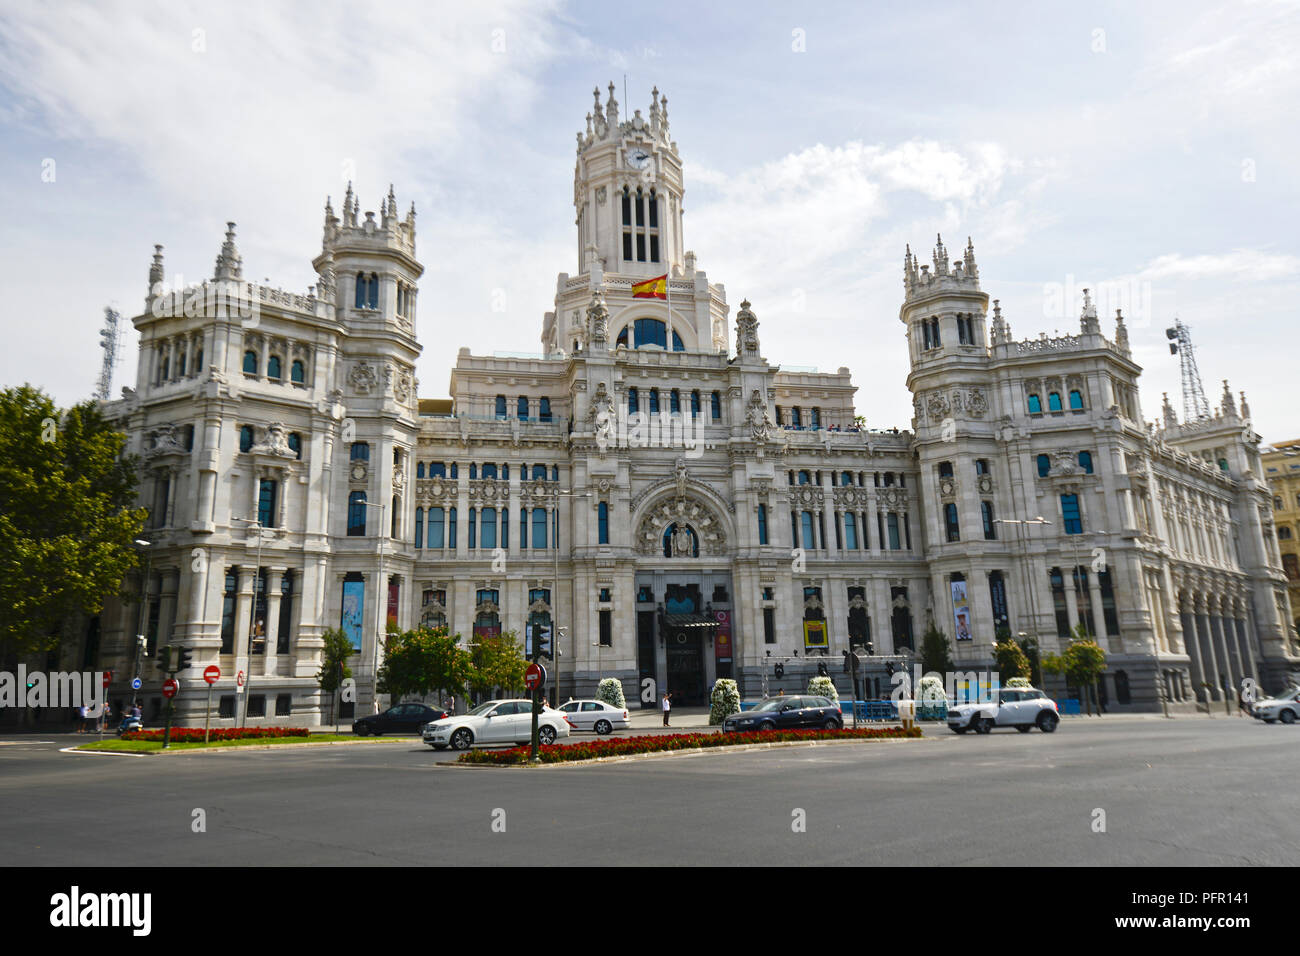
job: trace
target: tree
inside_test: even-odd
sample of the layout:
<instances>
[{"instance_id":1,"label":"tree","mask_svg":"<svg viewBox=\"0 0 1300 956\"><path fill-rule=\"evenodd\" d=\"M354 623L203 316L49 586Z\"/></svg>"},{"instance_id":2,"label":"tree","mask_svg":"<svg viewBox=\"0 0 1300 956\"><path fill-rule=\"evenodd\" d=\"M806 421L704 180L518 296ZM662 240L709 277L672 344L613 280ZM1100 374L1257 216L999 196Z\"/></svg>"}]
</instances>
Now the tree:
<instances>
[{"instance_id":1,"label":"tree","mask_svg":"<svg viewBox=\"0 0 1300 956\"><path fill-rule=\"evenodd\" d=\"M1027 636L1022 639L1017 639L1016 643L1020 646L1029 662L1030 670L1029 676L1033 686L1042 688L1042 674L1043 670L1039 646L1036 638Z\"/></svg>"},{"instance_id":2,"label":"tree","mask_svg":"<svg viewBox=\"0 0 1300 956\"><path fill-rule=\"evenodd\" d=\"M1024 652L1018 644L1008 639L994 645L994 655L999 671L999 681L1001 685L1008 686L1010 680L1016 678L1029 678L1031 671L1030 663Z\"/></svg>"},{"instance_id":3,"label":"tree","mask_svg":"<svg viewBox=\"0 0 1300 956\"><path fill-rule=\"evenodd\" d=\"M397 699L409 694L422 696L436 692L453 695L462 693L471 678L474 667L469 651L459 646L460 635L450 635L445 627L433 629L421 626L404 632L390 632L384 647L384 660L378 671L379 689Z\"/></svg>"},{"instance_id":4,"label":"tree","mask_svg":"<svg viewBox=\"0 0 1300 956\"><path fill-rule=\"evenodd\" d=\"M342 630L336 628L323 631L322 666L316 677L322 691L330 695L331 715L335 706L335 696L343 681L351 677L353 673L347 663L349 657L356 653L350 640Z\"/></svg>"},{"instance_id":5,"label":"tree","mask_svg":"<svg viewBox=\"0 0 1300 956\"><path fill-rule=\"evenodd\" d=\"M471 654L471 668L467 682L471 690L478 695L489 695L496 688L508 693L523 693L525 673L528 665L514 631L506 631L497 636L479 636Z\"/></svg>"},{"instance_id":6,"label":"tree","mask_svg":"<svg viewBox=\"0 0 1300 956\"><path fill-rule=\"evenodd\" d=\"M55 649L59 645L61 625L73 616L98 614L109 595L130 599L121 586L128 572L140 565L140 554L131 544L144 527L147 510L134 507L138 467L135 457L123 455L127 436L106 419L95 402L85 402L60 413L50 397L26 384L0 391L0 659Z\"/></svg>"},{"instance_id":7,"label":"tree","mask_svg":"<svg viewBox=\"0 0 1300 956\"><path fill-rule=\"evenodd\" d=\"M946 675L954 671L955 667L950 656L950 645L946 634L932 623L923 636L920 653L922 671L926 673L935 672Z\"/></svg>"},{"instance_id":8,"label":"tree","mask_svg":"<svg viewBox=\"0 0 1300 956\"><path fill-rule=\"evenodd\" d=\"M1068 684L1077 688L1085 704L1088 714L1092 714L1091 692L1095 692L1096 682L1105 668L1105 652L1096 642L1087 637L1087 630L1081 622L1073 631L1074 638L1061 654L1049 654L1043 658L1042 665L1045 671L1063 676Z\"/></svg>"}]
</instances>

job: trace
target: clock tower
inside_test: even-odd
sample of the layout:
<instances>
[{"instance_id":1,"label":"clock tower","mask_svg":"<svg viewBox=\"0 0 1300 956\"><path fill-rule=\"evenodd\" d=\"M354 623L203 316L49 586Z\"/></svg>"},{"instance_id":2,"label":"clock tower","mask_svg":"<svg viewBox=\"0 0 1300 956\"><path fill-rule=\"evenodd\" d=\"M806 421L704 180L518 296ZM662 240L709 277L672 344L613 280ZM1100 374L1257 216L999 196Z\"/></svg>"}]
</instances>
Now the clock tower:
<instances>
[{"instance_id":1,"label":"clock tower","mask_svg":"<svg viewBox=\"0 0 1300 956\"><path fill-rule=\"evenodd\" d=\"M621 121L612 81L607 102L602 105L599 88L594 91L594 109L586 117L586 132L578 132L574 190L580 274L590 273L594 262L603 272L639 278L681 274L684 258L681 228L683 185L681 161L675 144L670 137L666 95L662 97L655 87L647 117L638 108L631 118Z\"/></svg>"}]
</instances>

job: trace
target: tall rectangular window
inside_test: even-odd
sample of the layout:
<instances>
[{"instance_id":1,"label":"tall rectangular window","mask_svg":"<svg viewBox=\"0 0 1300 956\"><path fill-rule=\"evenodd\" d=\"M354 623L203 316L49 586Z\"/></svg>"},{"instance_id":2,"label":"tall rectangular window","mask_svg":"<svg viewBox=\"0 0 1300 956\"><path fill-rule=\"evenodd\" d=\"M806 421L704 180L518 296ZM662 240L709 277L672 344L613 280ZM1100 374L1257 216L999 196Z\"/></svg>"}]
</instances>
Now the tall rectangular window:
<instances>
[{"instance_id":1,"label":"tall rectangular window","mask_svg":"<svg viewBox=\"0 0 1300 956\"><path fill-rule=\"evenodd\" d=\"M901 550L901 545L899 530L898 514L894 512L890 512L887 519L888 537L890 550Z\"/></svg>"},{"instance_id":2,"label":"tall rectangular window","mask_svg":"<svg viewBox=\"0 0 1300 956\"><path fill-rule=\"evenodd\" d=\"M529 516L527 508L520 508L520 549L528 549L528 528Z\"/></svg>"},{"instance_id":3,"label":"tall rectangular window","mask_svg":"<svg viewBox=\"0 0 1300 956\"><path fill-rule=\"evenodd\" d=\"M222 611L221 628L221 654L233 654L235 623L235 608L237 591L238 573L236 569L230 568L226 572Z\"/></svg>"},{"instance_id":4,"label":"tall rectangular window","mask_svg":"<svg viewBox=\"0 0 1300 956\"><path fill-rule=\"evenodd\" d=\"M599 644L606 647L612 646L612 611L608 610L601 610L599 613Z\"/></svg>"},{"instance_id":5,"label":"tall rectangular window","mask_svg":"<svg viewBox=\"0 0 1300 956\"><path fill-rule=\"evenodd\" d=\"M423 545L424 527L424 509L417 506L415 514L415 530L414 543L416 549L422 549Z\"/></svg>"},{"instance_id":6,"label":"tall rectangular window","mask_svg":"<svg viewBox=\"0 0 1300 956\"><path fill-rule=\"evenodd\" d=\"M758 527L759 545L768 545L767 510L765 504L760 503L758 507Z\"/></svg>"},{"instance_id":7,"label":"tall rectangular window","mask_svg":"<svg viewBox=\"0 0 1300 956\"><path fill-rule=\"evenodd\" d=\"M960 538L957 507L955 503L946 503L944 507L946 537L948 542L958 542Z\"/></svg>"},{"instance_id":8,"label":"tall rectangular window","mask_svg":"<svg viewBox=\"0 0 1300 956\"><path fill-rule=\"evenodd\" d=\"M364 536L366 532L366 492L356 491L349 494L348 502L347 525L347 536Z\"/></svg>"},{"instance_id":9,"label":"tall rectangular window","mask_svg":"<svg viewBox=\"0 0 1300 956\"><path fill-rule=\"evenodd\" d=\"M293 590L294 574L292 570L288 570L282 575L281 592L281 599L276 641L276 654L288 654L290 650L292 621L293 617Z\"/></svg>"},{"instance_id":10,"label":"tall rectangular window","mask_svg":"<svg viewBox=\"0 0 1300 956\"><path fill-rule=\"evenodd\" d=\"M766 644L776 644L774 613L774 608L763 608L764 636L764 640Z\"/></svg>"},{"instance_id":11,"label":"tall rectangular window","mask_svg":"<svg viewBox=\"0 0 1300 956\"><path fill-rule=\"evenodd\" d=\"M1067 494L1060 497L1064 530L1066 534L1082 534L1082 527L1078 496L1077 494Z\"/></svg>"},{"instance_id":12,"label":"tall rectangular window","mask_svg":"<svg viewBox=\"0 0 1300 956\"><path fill-rule=\"evenodd\" d=\"M484 548L495 548L497 540L497 513L495 508L487 507L481 509L481 523L480 546Z\"/></svg>"},{"instance_id":13,"label":"tall rectangular window","mask_svg":"<svg viewBox=\"0 0 1300 956\"><path fill-rule=\"evenodd\" d=\"M857 550L859 546L857 538L856 522L854 513L850 512L845 512L843 517L844 521L844 526L845 548L848 550Z\"/></svg>"},{"instance_id":14,"label":"tall rectangular window","mask_svg":"<svg viewBox=\"0 0 1300 956\"><path fill-rule=\"evenodd\" d=\"M813 519L811 511L802 511L801 518L802 546L806 549L816 548L816 543L813 528Z\"/></svg>"},{"instance_id":15,"label":"tall rectangular window","mask_svg":"<svg viewBox=\"0 0 1300 956\"><path fill-rule=\"evenodd\" d=\"M476 548L477 521L476 520L476 509L471 507L468 513L468 547L472 549Z\"/></svg>"},{"instance_id":16,"label":"tall rectangular window","mask_svg":"<svg viewBox=\"0 0 1300 956\"><path fill-rule=\"evenodd\" d=\"M276 503L277 481L261 478L259 488L258 522L263 527L274 527L276 523Z\"/></svg>"},{"instance_id":17,"label":"tall rectangular window","mask_svg":"<svg viewBox=\"0 0 1300 956\"><path fill-rule=\"evenodd\" d=\"M605 544L609 544L609 531L608 508L607 502L602 501L598 503L598 543Z\"/></svg>"},{"instance_id":18,"label":"tall rectangular window","mask_svg":"<svg viewBox=\"0 0 1300 956\"><path fill-rule=\"evenodd\" d=\"M544 508L538 507L533 509L532 516L532 549L545 549L547 540L547 527L546 512Z\"/></svg>"},{"instance_id":19,"label":"tall rectangular window","mask_svg":"<svg viewBox=\"0 0 1300 956\"><path fill-rule=\"evenodd\" d=\"M431 549L442 549L444 545L444 509L440 507L429 508L427 514L427 546Z\"/></svg>"},{"instance_id":20,"label":"tall rectangular window","mask_svg":"<svg viewBox=\"0 0 1300 956\"><path fill-rule=\"evenodd\" d=\"M539 420L544 423L550 423L552 419L551 405L548 397L543 397L539 399Z\"/></svg>"},{"instance_id":21,"label":"tall rectangular window","mask_svg":"<svg viewBox=\"0 0 1300 956\"><path fill-rule=\"evenodd\" d=\"M713 421L720 421L721 417L721 405L720 392L714 390L711 394L711 417Z\"/></svg>"},{"instance_id":22,"label":"tall rectangular window","mask_svg":"<svg viewBox=\"0 0 1300 956\"><path fill-rule=\"evenodd\" d=\"M993 509L992 501L981 501L981 515L983 524L984 540L996 540L996 526L994 522Z\"/></svg>"}]
</instances>

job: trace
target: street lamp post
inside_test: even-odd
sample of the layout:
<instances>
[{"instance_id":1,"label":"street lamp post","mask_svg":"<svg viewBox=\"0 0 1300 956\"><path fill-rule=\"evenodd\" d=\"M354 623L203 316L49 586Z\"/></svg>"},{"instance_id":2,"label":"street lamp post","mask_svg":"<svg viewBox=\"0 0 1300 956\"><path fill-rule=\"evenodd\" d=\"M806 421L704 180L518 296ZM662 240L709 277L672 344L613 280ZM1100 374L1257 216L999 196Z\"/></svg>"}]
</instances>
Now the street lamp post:
<instances>
[{"instance_id":1,"label":"street lamp post","mask_svg":"<svg viewBox=\"0 0 1300 956\"><path fill-rule=\"evenodd\" d=\"M145 626L145 607L148 583L151 567L152 551L146 550L146 568L141 580L140 607L138 617L138 624L133 673L133 679L140 679L142 671L142 656L146 647ZM152 542L138 537L133 543L145 549L151 548ZM134 707L138 703L138 690L132 687L132 703Z\"/></svg>"}]
</instances>

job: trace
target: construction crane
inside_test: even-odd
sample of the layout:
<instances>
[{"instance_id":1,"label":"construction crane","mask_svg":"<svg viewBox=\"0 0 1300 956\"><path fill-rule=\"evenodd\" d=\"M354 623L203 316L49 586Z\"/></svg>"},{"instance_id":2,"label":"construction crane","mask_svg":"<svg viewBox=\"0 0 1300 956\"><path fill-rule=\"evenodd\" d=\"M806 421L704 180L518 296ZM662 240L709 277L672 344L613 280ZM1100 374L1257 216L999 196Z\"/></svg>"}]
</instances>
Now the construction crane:
<instances>
[{"instance_id":1,"label":"construction crane","mask_svg":"<svg viewBox=\"0 0 1300 956\"><path fill-rule=\"evenodd\" d=\"M103 361L93 397L99 401L108 401L110 397L114 372L119 356L123 329L120 315L111 307L104 307L105 316L104 325L100 333L100 346L104 351Z\"/></svg>"},{"instance_id":2,"label":"construction crane","mask_svg":"<svg viewBox=\"0 0 1300 956\"><path fill-rule=\"evenodd\" d=\"M1210 410L1196 361L1194 347L1191 340L1189 327L1176 318L1174 327L1166 329L1170 352L1179 356L1182 385L1184 422L1190 422L1210 418Z\"/></svg>"}]
</instances>

